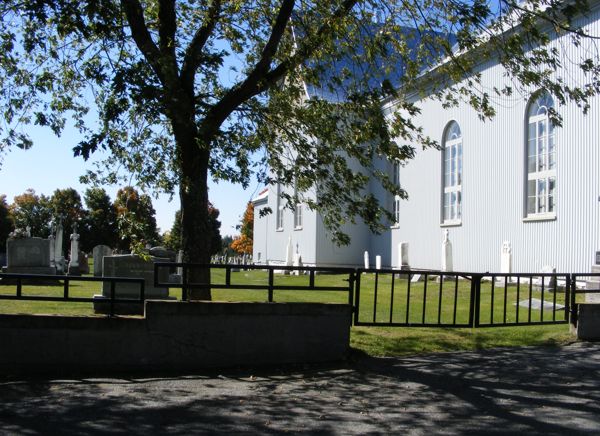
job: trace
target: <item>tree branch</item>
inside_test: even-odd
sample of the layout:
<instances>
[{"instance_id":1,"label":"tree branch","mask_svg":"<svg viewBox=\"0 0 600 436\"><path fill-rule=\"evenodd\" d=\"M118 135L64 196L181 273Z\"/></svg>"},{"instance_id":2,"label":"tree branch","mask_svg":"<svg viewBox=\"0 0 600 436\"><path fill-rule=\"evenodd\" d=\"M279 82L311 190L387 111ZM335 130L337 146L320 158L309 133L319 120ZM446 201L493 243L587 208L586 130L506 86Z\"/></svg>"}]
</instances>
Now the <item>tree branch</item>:
<instances>
[{"instance_id":1,"label":"tree branch","mask_svg":"<svg viewBox=\"0 0 600 436\"><path fill-rule=\"evenodd\" d=\"M146 25L143 14L143 10L138 0L121 0L121 4L125 12L132 34L133 39L147 61L164 85L165 79L159 60L161 56L159 50L152 39Z\"/></svg>"},{"instance_id":2,"label":"tree branch","mask_svg":"<svg viewBox=\"0 0 600 436\"><path fill-rule=\"evenodd\" d=\"M168 59L170 64L170 68L176 67L175 54L176 13L175 12L175 0L160 0L159 3L158 15L159 23L159 48L163 59Z\"/></svg>"},{"instance_id":3,"label":"tree branch","mask_svg":"<svg viewBox=\"0 0 600 436\"><path fill-rule=\"evenodd\" d=\"M325 21L313 36L305 38L294 54L273 69L268 70L284 30L293 8L293 0L288 0L283 3L279 13L270 38L263 51L261 58L244 82L238 84L231 88L213 108L211 112L210 122L219 125L241 104L251 98L264 92L273 86L294 68L299 66L318 49L324 36L328 35L332 30L334 22L346 16L359 0L345 0L329 19ZM279 35L274 34L279 29L283 25ZM284 22L279 21L285 18ZM287 12L287 18L284 17Z\"/></svg>"},{"instance_id":4,"label":"tree branch","mask_svg":"<svg viewBox=\"0 0 600 436\"><path fill-rule=\"evenodd\" d=\"M194 78L197 70L201 63L202 59L201 53L209 37L213 31L221 13L221 0L211 0L207 12L207 16L203 24L196 32L186 51L182 67L181 78L184 88L193 88Z\"/></svg>"}]
</instances>

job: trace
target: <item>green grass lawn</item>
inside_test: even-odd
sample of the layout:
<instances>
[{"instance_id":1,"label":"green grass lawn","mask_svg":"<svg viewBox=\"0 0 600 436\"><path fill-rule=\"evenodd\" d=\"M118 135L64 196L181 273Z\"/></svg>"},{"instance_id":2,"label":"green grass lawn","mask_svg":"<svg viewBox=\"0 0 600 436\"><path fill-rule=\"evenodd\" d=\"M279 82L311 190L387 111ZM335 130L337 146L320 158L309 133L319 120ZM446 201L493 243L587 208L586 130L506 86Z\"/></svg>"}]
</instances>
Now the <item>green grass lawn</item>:
<instances>
[{"instance_id":1,"label":"green grass lawn","mask_svg":"<svg viewBox=\"0 0 600 436\"><path fill-rule=\"evenodd\" d=\"M564 343L573 340L567 324L514 327L482 328L371 327L353 327L351 331L351 346L368 354L378 356L393 356L418 353L479 349L504 346L547 345ZM408 322L419 324L423 322L448 324L454 322L465 323L469 320L468 305L471 283L467 280L446 280L441 283L434 281L411 283L395 275L392 292L392 274L363 274L361 278L360 311L359 322ZM564 297L562 293L545 292L542 296L540 291L525 285L505 287L483 282L481 293L481 310L480 319L481 323L500 322L510 322L531 320L538 321L542 320L542 311L520 307L515 303L532 298L543 299L551 303L564 304ZM0 300L0 314L54 314L94 316L92 304L86 303ZM348 303L348 291L274 290L274 302L317 302ZM213 289L213 301L267 301L268 295L266 290L247 290ZM268 275L266 271L255 270L231 273L231 284L251 284L268 285ZM42 285L23 284L22 295L63 296L63 282ZM101 294L101 282L71 282L69 291L71 296L91 298L95 294ZM315 275L315 285L348 287L347 275L323 275ZM294 286L308 286L309 276L292 276L276 274L275 285ZM0 285L0 295L16 295L16 285ZM225 270L215 270L212 275L213 283L225 283ZM545 310L543 320L551 320L553 316L561 318L564 312ZM172 288L170 294L174 297L181 299L181 290ZM377 294L374 288L377 280Z\"/></svg>"}]
</instances>

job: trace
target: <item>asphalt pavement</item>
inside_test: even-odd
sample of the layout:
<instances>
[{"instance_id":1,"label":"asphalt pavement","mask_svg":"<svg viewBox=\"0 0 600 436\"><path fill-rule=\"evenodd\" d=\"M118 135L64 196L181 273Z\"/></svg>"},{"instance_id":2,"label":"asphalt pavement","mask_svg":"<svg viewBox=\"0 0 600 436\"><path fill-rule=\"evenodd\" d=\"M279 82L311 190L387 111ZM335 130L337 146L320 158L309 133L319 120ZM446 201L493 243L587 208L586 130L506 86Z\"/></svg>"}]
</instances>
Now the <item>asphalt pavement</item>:
<instances>
[{"instance_id":1,"label":"asphalt pavement","mask_svg":"<svg viewBox=\"0 0 600 436\"><path fill-rule=\"evenodd\" d=\"M177 434L407 434L411 435L498 434L557 435L600 434L600 343L575 343L560 347L505 348L478 352L443 353L402 358L375 358L357 356L337 365L250 369L205 374L165 375L77 376L69 375L28 378L4 376L0 381L0 434L40 435L45 434Z\"/></svg>"}]
</instances>

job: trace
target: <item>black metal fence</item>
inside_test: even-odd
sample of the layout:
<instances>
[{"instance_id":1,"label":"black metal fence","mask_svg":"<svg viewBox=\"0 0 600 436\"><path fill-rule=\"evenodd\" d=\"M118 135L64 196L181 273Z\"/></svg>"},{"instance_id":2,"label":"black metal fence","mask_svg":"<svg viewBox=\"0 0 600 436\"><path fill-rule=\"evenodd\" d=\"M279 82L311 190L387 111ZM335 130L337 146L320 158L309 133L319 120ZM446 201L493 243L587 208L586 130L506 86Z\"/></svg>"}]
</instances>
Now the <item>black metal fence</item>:
<instances>
[{"instance_id":1,"label":"black metal fence","mask_svg":"<svg viewBox=\"0 0 600 436\"><path fill-rule=\"evenodd\" d=\"M0 300L44 301L66 302L77 303L94 303L96 300L92 297L79 297L71 295L71 291L70 287L73 282L106 282L110 283L110 292L108 297L106 297L108 305L108 316L114 316L115 312L115 305L137 303L143 304L145 300L145 281L141 278L105 277L63 275L46 275L28 274L0 273L0 280L2 284L7 284L14 285L15 293L11 294L4 293L0 294ZM32 284L39 285L43 284L58 285L62 284L63 291L61 296L39 295L32 293L25 294L23 291L23 284ZM139 298L134 299L128 298L120 298L116 296L116 283L123 283L136 284L140 285Z\"/></svg>"},{"instance_id":2,"label":"black metal fence","mask_svg":"<svg viewBox=\"0 0 600 436\"><path fill-rule=\"evenodd\" d=\"M305 266L301 267L281 266L242 265L220 264L204 264L157 262L154 266L154 286L162 286L182 289L182 300L187 301L191 298L190 290L197 289L236 289L242 291L250 291L263 290L267 292L267 302L273 302L275 291L291 290L296 291L343 292L348 293L348 304L353 305L355 269L349 268L341 268L313 267ZM267 271L267 278L260 283L233 283L232 278L232 272L241 270L250 271L256 270ZM316 283L315 276L323 274L348 277L343 279L347 284L336 286L323 286ZM193 272L202 271L224 270L225 274L222 282L213 281L214 275L208 274L209 282L196 282L193 278ZM296 274L307 277L307 284L276 284L276 272L286 275ZM170 269L181 268L181 283L163 282L159 280L161 268Z\"/></svg>"},{"instance_id":3,"label":"black metal fence","mask_svg":"<svg viewBox=\"0 0 600 436\"><path fill-rule=\"evenodd\" d=\"M532 325L567 323L574 302L571 298L572 278L569 274L480 274L457 272L423 271L412 271L357 269L356 278L354 325L371 326L449 327L486 327Z\"/></svg>"},{"instance_id":4,"label":"black metal fence","mask_svg":"<svg viewBox=\"0 0 600 436\"><path fill-rule=\"evenodd\" d=\"M210 265L166 262L154 264L154 286L181 289L181 299L188 302L195 289L228 289L243 292L264 291L267 302L274 302L279 291L334 292L347 294L341 300L353 306L353 324L359 326L459 327L488 327L577 323L577 296L589 293L600 293L600 274L586 273L577 274L523 273L513 274L446 272L424 270L360 269L362 268L269 266L261 265ZM0 282L14 284L15 294L0 293L0 300L31 300L35 301L94 302L92 297L72 296L69 286L75 282L110 282L110 294L106 301L109 315L114 315L116 305L126 303L143 303L145 299L145 283L141 278L40 275L1 273ZM44 282L60 283L63 289L62 296L37 295L31 292L23 293L23 283ZM139 298L120 298L115 291L116 283L137 283L140 287ZM181 272L178 282L159 280L163 267L172 272L177 268ZM245 282L235 271L258 271L265 274L254 274ZM305 279L290 281L284 277L297 273ZM318 275L337 276L337 280L320 281ZM194 281L194 277L207 277L205 281ZM587 281L586 290L576 284ZM212 274L195 274L203 270ZM290 301L287 293L285 301Z\"/></svg>"}]
</instances>

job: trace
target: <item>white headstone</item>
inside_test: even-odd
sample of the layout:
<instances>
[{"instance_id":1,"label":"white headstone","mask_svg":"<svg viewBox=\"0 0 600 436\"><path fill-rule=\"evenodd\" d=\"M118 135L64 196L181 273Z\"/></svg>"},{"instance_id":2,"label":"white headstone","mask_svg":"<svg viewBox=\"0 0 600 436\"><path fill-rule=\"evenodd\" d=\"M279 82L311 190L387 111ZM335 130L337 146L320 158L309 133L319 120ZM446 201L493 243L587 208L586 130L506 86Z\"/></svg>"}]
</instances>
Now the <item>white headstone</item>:
<instances>
[{"instance_id":1,"label":"white headstone","mask_svg":"<svg viewBox=\"0 0 600 436\"><path fill-rule=\"evenodd\" d=\"M402 269L409 269L409 253L408 255L409 243L407 242L400 242L398 245L398 267Z\"/></svg>"},{"instance_id":2,"label":"white headstone","mask_svg":"<svg viewBox=\"0 0 600 436\"><path fill-rule=\"evenodd\" d=\"M296 253L294 256L294 259L293 266L297 267L301 267L302 265L302 258L300 254ZM301 273L301 271L300 270L297 270L293 271L294 276L295 275L300 275Z\"/></svg>"},{"instance_id":3,"label":"white headstone","mask_svg":"<svg viewBox=\"0 0 600 436\"><path fill-rule=\"evenodd\" d=\"M376 269L379 270L381 269L381 257L380 255L376 255Z\"/></svg>"},{"instance_id":4,"label":"white headstone","mask_svg":"<svg viewBox=\"0 0 600 436\"><path fill-rule=\"evenodd\" d=\"M293 237L289 236L287 245L286 250L286 254L285 263L288 267L293 265L293 249L292 238Z\"/></svg>"},{"instance_id":5,"label":"white headstone","mask_svg":"<svg viewBox=\"0 0 600 436\"><path fill-rule=\"evenodd\" d=\"M444 236L444 240L442 246L442 254L441 271L453 271L452 247L452 245L449 239L449 233L448 229L445 229Z\"/></svg>"},{"instance_id":6,"label":"white headstone","mask_svg":"<svg viewBox=\"0 0 600 436\"><path fill-rule=\"evenodd\" d=\"M364 254L364 267L365 269L369 269L370 266L369 255L368 251L365 251Z\"/></svg>"},{"instance_id":7,"label":"white headstone","mask_svg":"<svg viewBox=\"0 0 600 436\"><path fill-rule=\"evenodd\" d=\"M512 273L512 254L511 243L508 241L504 241L502 245L501 258L501 267L500 272L508 274Z\"/></svg>"}]
</instances>

